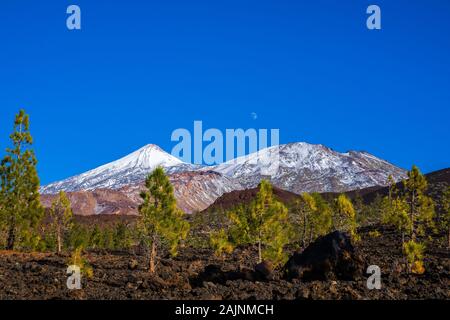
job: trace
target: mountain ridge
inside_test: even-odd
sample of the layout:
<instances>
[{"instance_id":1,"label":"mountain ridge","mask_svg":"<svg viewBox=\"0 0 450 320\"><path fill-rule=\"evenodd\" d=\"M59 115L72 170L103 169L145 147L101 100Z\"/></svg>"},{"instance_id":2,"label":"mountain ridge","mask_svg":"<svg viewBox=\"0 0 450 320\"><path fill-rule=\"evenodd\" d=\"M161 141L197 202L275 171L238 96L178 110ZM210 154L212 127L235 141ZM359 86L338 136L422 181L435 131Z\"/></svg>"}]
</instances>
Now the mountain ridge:
<instances>
[{"instance_id":1,"label":"mountain ridge","mask_svg":"<svg viewBox=\"0 0 450 320\"><path fill-rule=\"evenodd\" d=\"M337 152L323 145L316 145L301 142L282 145L261 150L248 156L241 157L213 167L212 170L219 172L237 179L247 188L255 188L264 177L264 171L270 175L272 183L278 187L295 193L308 192L327 192L334 191L343 192L378 185L385 185L388 176L392 175L397 182L406 176L406 171L393 165L387 161L376 157L367 152L351 151L344 153ZM280 159L278 165L274 159L278 157Z\"/></svg>"},{"instance_id":2,"label":"mountain ridge","mask_svg":"<svg viewBox=\"0 0 450 320\"><path fill-rule=\"evenodd\" d=\"M387 169L393 169L394 176L399 175L403 177L406 171L393 165L387 161L376 157L365 151L349 151L342 153L320 144L311 144L303 142L299 142L266 148L249 155L241 157L213 166L203 166L186 163L166 152L157 145L149 144L117 160L75 176L43 186L40 191L45 194L57 193L59 191L88 191L105 188L118 189L130 184L143 181L148 174L158 166L162 166L168 174L190 171L215 171L226 175L230 177L242 179L242 172L234 174L244 166L249 167L254 161L258 164L252 168L251 176L254 177L255 171L270 172L273 159L275 153L295 155L303 157L303 163L296 162L293 168L306 168L310 170L335 168L343 163L338 161L333 162L334 158L351 158L350 160L366 158L385 165ZM250 188L255 187L261 179L254 179L250 181L244 181L243 185ZM286 161L292 161L292 158L280 157L282 170L289 166L282 166ZM382 185L386 180L375 179L372 185ZM297 148L293 151L285 152L288 148ZM309 167L304 163L309 161ZM307 155L316 157L315 158L307 157ZM388 178L385 174L382 178ZM286 174L282 171L281 175ZM360 173L364 173L363 169Z\"/></svg>"},{"instance_id":3,"label":"mountain ridge","mask_svg":"<svg viewBox=\"0 0 450 320\"><path fill-rule=\"evenodd\" d=\"M266 148L255 153L213 166L203 166L186 163L169 154L156 145L149 144L122 158L76 176L41 187L41 194L46 198L50 198L60 191L72 193L78 202L78 198L89 199L91 206L86 210L93 214L129 214L130 210L134 212L140 202L139 193L142 189L146 176L158 166L163 167L174 185L174 191L179 207L188 213L205 210L224 194L229 192L255 188L262 179L269 179L275 187L297 194L304 192L343 192L375 186L384 186L390 174L398 181L406 177L406 171L393 165L366 152L351 151L340 153L325 146L300 142ZM108 197L114 200L109 202Z\"/></svg>"},{"instance_id":4,"label":"mountain ridge","mask_svg":"<svg viewBox=\"0 0 450 320\"><path fill-rule=\"evenodd\" d=\"M197 166L183 162L177 158L167 153L158 146L153 144L148 144L143 147L119 159L93 169L81 174L73 176L63 180L46 185L41 188L41 193L46 194L53 194L62 191L76 192L79 191L92 191L98 189L112 189L116 190L128 185L141 182L145 179L146 175L159 166L163 167L167 173L174 173L184 171L194 170L198 168Z\"/></svg>"}]
</instances>

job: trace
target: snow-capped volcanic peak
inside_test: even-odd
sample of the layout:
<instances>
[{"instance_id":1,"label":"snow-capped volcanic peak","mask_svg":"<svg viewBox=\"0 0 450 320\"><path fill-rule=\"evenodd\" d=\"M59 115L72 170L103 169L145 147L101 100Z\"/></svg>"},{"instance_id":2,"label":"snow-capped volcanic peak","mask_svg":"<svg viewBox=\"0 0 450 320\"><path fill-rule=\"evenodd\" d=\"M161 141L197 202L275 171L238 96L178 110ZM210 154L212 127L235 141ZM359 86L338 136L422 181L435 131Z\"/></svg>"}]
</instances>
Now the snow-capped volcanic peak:
<instances>
[{"instance_id":1,"label":"snow-capped volcanic peak","mask_svg":"<svg viewBox=\"0 0 450 320\"><path fill-rule=\"evenodd\" d=\"M82 174L41 188L41 192L45 194L53 194L62 190L67 192L80 191L88 191L100 189L110 189L117 190L130 185L134 185L142 183L150 172L160 165L170 175L190 171L196 171L200 173L207 171L215 171L222 175L219 180L210 174L206 176L196 176L196 179L183 179L191 186L200 177L203 190L206 185L211 195L219 194L218 190L227 191L234 188L252 188L257 186L262 179L269 179L276 187L296 193L309 192L342 192L374 186L384 186L390 174L397 181L406 177L406 171L368 153L352 151L345 153L339 153L325 146L299 142L267 148L246 156L212 167L203 167L186 163L167 153L155 145L148 145L118 160ZM220 188L210 181L225 182L228 188Z\"/></svg>"},{"instance_id":2,"label":"snow-capped volcanic peak","mask_svg":"<svg viewBox=\"0 0 450 320\"><path fill-rule=\"evenodd\" d=\"M104 188L117 189L130 184L143 181L148 174L156 168L160 166L170 173L185 171L195 169L196 166L188 164L169 154L156 145L150 144L118 160L102 166L77 176L69 178L65 180L51 184L41 188L41 193L48 193L46 194L56 193L62 190L68 192L84 190L92 190Z\"/></svg>"},{"instance_id":3,"label":"snow-capped volcanic peak","mask_svg":"<svg viewBox=\"0 0 450 320\"><path fill-rule=\"evenodd\" d=\"M134 168L149 169L153 169L159 166L166 167L164 168L170 167L184 163L177 158L167 153L158 146L153 144L149 144L136 151L118 160L95 169L86 173L81 176L88 175L92 174L99 173L111 170L124 170Z\"/></svg>"},{"instance_id":4,"label":"snow-capped volcanic peak","mask_svg":"<svg viewBox=\"0 0 450 320\"><path fill-rule=\"evenodd\" d=\"M345 153L340 153L322 145L316 145L300 142L267 148L250 155L238 158L214 167L213 170L238 180L244 187L251 188L256 187L263 178L270 179L275 186L295 193L308 192L341 192L373 186L385 184L389 175L393 176L396 181L406 177L404 170L393 165L368 153L352 151Z\"/></svg>"}]
</instances>

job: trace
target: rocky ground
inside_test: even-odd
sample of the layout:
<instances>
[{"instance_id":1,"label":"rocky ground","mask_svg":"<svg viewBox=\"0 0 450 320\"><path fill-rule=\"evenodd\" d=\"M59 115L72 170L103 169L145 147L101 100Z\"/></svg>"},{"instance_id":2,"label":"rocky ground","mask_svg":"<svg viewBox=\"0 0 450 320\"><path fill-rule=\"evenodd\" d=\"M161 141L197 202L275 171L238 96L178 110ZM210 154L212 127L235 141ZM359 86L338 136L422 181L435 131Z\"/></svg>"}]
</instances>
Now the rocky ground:
<instances>
[{"instance_id":1,"label":"rocky ground","mask_svg":"<svg viewBox=\"0 0 450 320\"><path fill-rule=\"evenodd\" d=\"M381 237L372 237L368 234L376 227L369 227L361 230L362 240L356 247L356 251L364 262L364 266L375 264L382 269L382 290L368 290L366 286L366 275L352 281L334 280L325 280L304 281L295 279L290 281L284 279L281 271L275 272L269 281L255 277L252 267L256 252L251 248L240 248L230 257L224 260L215 258L209 249L182 248L179 255L174 259L163 258L158 265L158 277L150 276L146 271L147 261L145 257L134 252L87 252L85 256L93 270L92 278L82 277L83 290L69 291L66 286L66 272L69 256L37 253L0 252L0 299L187 299L192 300L205 299L212 300L231 299L235 300L250 299L390 299L450 299L450 266L449 251L435 243L429 244L425 262L426 272L422 275L407 275L404 271L403 262L399 245L399 239L394 230L378 227Z\"/></svg>"}]
</instances>

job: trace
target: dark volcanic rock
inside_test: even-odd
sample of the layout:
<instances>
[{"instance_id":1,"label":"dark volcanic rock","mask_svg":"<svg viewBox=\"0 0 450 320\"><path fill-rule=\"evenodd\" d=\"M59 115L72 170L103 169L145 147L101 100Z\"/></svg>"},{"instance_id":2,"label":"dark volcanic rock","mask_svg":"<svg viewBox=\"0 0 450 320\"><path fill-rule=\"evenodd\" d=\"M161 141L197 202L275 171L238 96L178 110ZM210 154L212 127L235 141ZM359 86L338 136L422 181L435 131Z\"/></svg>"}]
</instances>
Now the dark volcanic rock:
<instances>
[{"instance_id":1,"label":"dark volcanic rock","mask_svg":"<svg viewBox=\"0 0 450 320\"><path fill-rule=\"evenodd\" d=\"M203 272L199 274L198 279L200 283L204 282L221 283L225 283L227 279L226 278L225 273L224 273L219 265L210 265L206 266Z\"/></svg>"},{"instance_id":2,"label":"dark volcanic rock","mask_svg":"<svg viewBox=\"0 0 450 320\"><path fill-rule=\"evenodd\" d=\"M273 268L270 262L264 261L255 266L255 270L256 276L262 280L272 280L273 278Z\"/></svg>"},{"instance_id":3,"label":"dark volcanic rock","mask_svg":"<svg viewBox=\"0 0 450 320\"><path fill-rule=\"evenodd\" d=\"M42 300L59 299L120 300L128 299L149 300L192 300L207 299L246 300L341 299L387 300L422 299L450 300L450 256L443 238L429 240L424 261L426 272L422 275L410 275L400 266L404 264L404 257L401 246L401 236L395 228L378 225L374 225L358 229L362 241L355 244L358 253L363 257L367 265L378 265L382 272L382 290L368 290L367 285L367 274L355 281L346 281L337 279L329 281L304 281L295 278L288 281L282 278L285 270L273 269L272 280L261 281L259 273L255 271L254 263L258 257L257 246L239 247L225 259L215 257L211 249L183 246L176 257L172 258L161 256L156 275L150 275L147 269L149 257L136 255L133 250L126 251L88 250L84 257L93 269L93 278L82 276L82 290L71 291L66 288L67 274L67 264L70 254L60 255L52 253L23 253L11 251L0 251L0 300ZM132 271L128 268L131 260L138 261L138 267ZM381 236L374 237L369 234L375 230L380 232Z\"/></svg>"},{"instance_id":4,"label":"dark volcanic rock","mask_svg":"<svg viewBox=\"0 0 450 320\"><path fill-rule=\"evenodd\" d=\"M364 265L362 259L357 255L351 242L350 238L347 234L336 231L318 239L308 247L301 253L297 252L290 258L285 267L287 279L299 278L305 281L316 280L354 280L362 276L363 269Z\"/></svg>"},{"instance_id":5,"label":"dark volcanic rock","mask_svg":"<svg viewBox=\"0 0 450 320\"><path fill-rule=\"evenodd\" d=\"M213 283L224 284L228 281L244 280L251 281L264 280L263 275L258 272L253 271L245 268L241 270L237 271L223 271L221 266L217 265L209 265L205 267L204 271L199 274L192 282L196 286L200 286L206 282Z\"/></svg>"}]
</instances>

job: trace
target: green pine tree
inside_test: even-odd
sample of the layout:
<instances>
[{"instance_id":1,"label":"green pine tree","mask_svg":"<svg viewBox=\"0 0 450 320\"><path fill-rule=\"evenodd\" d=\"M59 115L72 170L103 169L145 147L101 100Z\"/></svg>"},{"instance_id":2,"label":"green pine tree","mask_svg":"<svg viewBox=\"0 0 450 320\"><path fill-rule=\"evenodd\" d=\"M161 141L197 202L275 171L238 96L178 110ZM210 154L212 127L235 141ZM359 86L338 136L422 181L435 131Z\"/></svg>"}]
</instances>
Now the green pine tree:
<instances>
[{"instance_id":1,"label":"green pine tree","mask_svg":"<svg viewBox=\"0 0 450 320\"><path fill-rule=\"evenodd\" d=\"M295 200L292 209L296 221L294 224L298 226L300 237L300 241L303 248L309 245L314 239L327 233L330 231L332 224L332 212L327 202L323 199L321 195L317 193L307 194L309 193L303 193L299 198Z\"/></svg>"},{"instance_id":2,"label":"green pine tree","mask_svg":"<svg viewBox=\"0 0 450 320\"><path fill-rule=\"evenodd\" d=\"M357 227L356 212L350 199L346 195L342 194L335 200L335 204L334 225L334 229L349 232L351 236L354 241L358 241L361 239L357 233Z\"/></svg>"},{"instance_id":3,"label":"green pine tree","mask_svg":"<svg viewBox=\"0 0 450 320\"><path fill-rule=\"evenodd\" d=\"M409 232L410 228L411 222L410 218L408 214L408 205L404 199L400 197L392 198L390 201L388 196L382 199L381 208L383 214L382 219L383 223L395 226L400 233L402 240L402 244L406 243L405 242L405 234Z\"/></svg>"},{"instance_id":4,"label":"green pine tree","mask_svg":"<svg viewBox=\"0 0 450 320\"><path fill-rule=\"evenodd\" d=\"M384 198L380 193L376 193L375 198L371 201L370 205L366 205L366 209L365 212L367 216L367 220L371 225L376 224L382 222L383 218L383 214L382 203Z\"/></svg>"},{"instance_id":5,"label":"green pine tree","mask_svg":"<svg viewBox=\"0 0 450 320\"><path fill-rule=\"evenodd\" d=\"M293 210L297 218L298 224L300 227L300 235L301 233L300 239L302 247L305 248L309 243L313 239L307 239L312 237L312 233L311 218L313 214L317 209L316 202L314 198L308 193L302 193L299 198L294 201ZM307 235L310 234L310 237Z\"/></svg>"},{"instance_id":6,"label":"green pine tree","mask_svg":"<svg viewBox=\"0 0 450 320\"><path fill-rule=\"evenodd\" d=\"M426 249L424 244L413 240L403 243L403 250L407 260L408 272L418 274L423 274L425 271L423 261L425 249Z\"/></svg>"},{"instance_id":7,"label":"green pine tree","mask_svg":"<svg viewBox=\"0 0 450 320\"><path fill-rule=\"evenodd\" d=\"M397 195L398 189L397 191L396 183L392 175L390 174L388 177L387 181L388 189L388 200L390 201L394 199Z\"/></svg>"},{"instance_id":8,"label":"green pine tree","mask_svg":"<svg viewBox=\"0 0 450 320\"><path fill-rule=\"evenodd\" d=\"M80 247L82 248L86 248L91 246L91 232L87 228L82 225L78 223L74 223L73 228L69 231L68 236L68 240L67 247L71 249L71 250L75 250Z\"/></svg>"},{"instance_id":9,"label":"green pine tree","mask_svg":"<svg viewBox=\"0 0 450 320\"><path fill-rule=\"evenodd\" d=\"M139 210L141 217L139 225L141 240L150 247L149 270L150 273L155 273L159 247L163 240L168 244L170 252L173 256L177 254L177 249L181 241L187 237L189 230L189 223L183 219L183 212L177 208L176 200L173 192L173 188L163 169L159 167L152 172L147 178L145 183L147 190L140 195L144 201Z\"/></svg>"},{"instance_id":10,"label":"green pine tree","mask_svg":"<svg viewBox=\"0 0 450 320\"><path fill-rule=\"evenodd\" d=\"M323 198L319 193L313 193L312 196L315 202L316 209L313 213L311 217L312 234L314 238L325 235L331 231L333 221L332 220L332 211L329 205Z\"/></svg>"},{"instance_id":11,"label":"green pine tree","mask_svg":"<svg viewBox=\"0 0 450 320\"><path fill-rule=\"evenodd\" d=\"M410 229L411 220L408 214L408 205L405 199L399 196L395 181L391 175L389 175L387 183L388 185L388 195L382 199L380 205L380 209L382 213L382 222L385 224L389 224L395 226L401 234L402 240L402 246L405 242L405 235Z\"/></svg>"},{"instance_id":12,"label":"green pine tree","mask_svg":"<svg viewBox=\"0 0 450 320\"><path fill-rule=\"evenodd\" d=\"M355 210L358 225L360 225L365 224L368 218L367 213L367 208L365 204L364 205L364 200L362 196L358 190L355 195L352 199L353 206Z\"/></svg>"},{"instance_id":13,"label":"green pine tree","mask_svg":"<svg viewBox=\"0 0 450 320\"><path fill-rule=\"evenodd\" d=\"M423 235L426 227L433 227L433 218L435 213L433 200L425 194L428 185L425 177L415 165L408 173L408 179L404 181L405 195L405 200L409 207L408 213L410 222L409 223L411 239L415 241L417 235Z\"/></svg>"},{"instance_id":14,"label":"green pine tree","mask_svg":"<svg viewBox=\"0 0 450 320\"><path fill-rule=\"evenodd\" d=\"M227 232L224 228L222 228L216 232L212 232L210 236L210 244L217 258L218 257L224 259L225 255L226 254L230 254L233 250L233 246L229 238L229 236Z\"/></svg>"},{"instance_id":15,"label":"green pine tree","mask_svg":"<svg viewBox=\"0 0 450 320\"><path fill-rule=\"evenodd\" d=\"M229 212L228 215L232 223L230 231L231 236L235 244L244 244L242 243L255 244L258 246L258 264L264 260L269 261L275 267L285 262L287 257L284 251L284 246L289 243L291 232L287 208L280 202L274 199L272 187L268 181L263 180L260 185L260 189L255 200L250 204L246 206L241 206Z\"/></svg>"},{"instance_id":16,"label":"green pine tree","mask_svg":"<svg viewBox=\"0 0 450 320\"><path fill-rule=\"evenodd\" d=\"M57 247L57 253L61 253L63 244L63 240L65 239L68 232L72 229L73 225L73 214L70 201L67 196L65 192L61 191L58 196L53 202L50 211L50 216L51 220L52 230L56 239Z\"/></svg>"},{"instance_id":17,"label":"green pine tree","mask_svg":"<svg viewBox=\"0 0 450 320\"><path fill-rule=\"evenodd\" d=\"M447 234L447 248L450 249L450 187L448 187L444 193L441 199L441 205L442 215L440 221L439 221L441 229L442 230Z\"/></svg>"},{"instance_id":18,"label":"green pine tree","mask_svg":"<svg viewBox=\"0 0 450 320\"><path fill-rule=\"evenodd\" d=\"M7 222L6 199L6 190L2 187L7 183L3 180L7 178L6 177L6 167L2 164L4 163L0 162L0 215L0 247L6 247L7 233L7 225L6 220Z\"/></svg>"},{"instance_id":19,"label":"green pine tree","mask_svg":"<svg viewBox=\"0 0 450 320\"><path fill-rule=\"evenodd\" d=\"M0 178L1 188L1 214L3 223L6 228L7 238L6 249L13 250L18 244L23 248L27 247L34 249L38 244L40 240L37 230L37 228L43 216L44 211L41 205L39 190L40 184L36 168L37 161L34 152L31 148L33 140L29 130L29 117L24 110L20 110L15 119L13 132L10 136L12 143L12 148L7 148L5 157L1 162Z\"/></svg>"},{"instance_id":20,"label":"green pine tree","mask_svg":"<svg viewBox=\"0 0 450 320\"><path fill-rule=\"evenodd\" d=\"M92 228L89 239L89 247L93 248L94 249L100 248L103 246L104 240L104 235L102 231L98 225L95 225L94 228Z\"/></svg>"},{"instance_id":21,"label":"green pine tree","mask_svg":"<svg viewBox=\"0 0 450 320\"><path fill-rule=\"evenodd\" d=\"M101 230L101 237L102 241L101 242L100 247L104 249L114 249L114 232L112 228L110 227L106 227Z\"/></svg>"},{"instance_id":22,"label":"green pine tree","mask_svg":"<svg viewBox=\"0 0 450 320\"><path fill-rule=\"evenodd\" d=\"M125 249L130 247L131 245L131 233L129 229L130 227L124 223L120 222L115 226L114 235L114 248L117 249Z\"/></svg>"}]
</instances>

